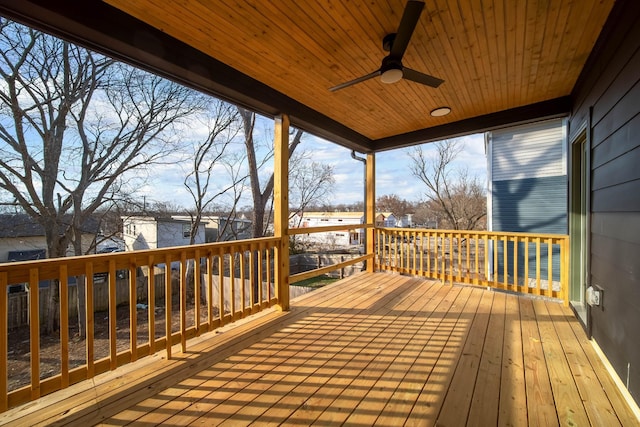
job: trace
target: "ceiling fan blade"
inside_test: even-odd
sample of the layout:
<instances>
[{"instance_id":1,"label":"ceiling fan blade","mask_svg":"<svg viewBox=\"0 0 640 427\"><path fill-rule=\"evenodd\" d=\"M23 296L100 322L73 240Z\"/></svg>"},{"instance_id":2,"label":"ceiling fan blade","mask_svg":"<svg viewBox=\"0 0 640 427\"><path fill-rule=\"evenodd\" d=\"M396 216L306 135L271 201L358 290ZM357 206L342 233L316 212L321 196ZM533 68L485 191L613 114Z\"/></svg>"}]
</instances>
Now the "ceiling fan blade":
<instances>
[{"instance_id":1,"label":"ceiling fan blade","mask_svg":"<svg viewBox=\"0 0 640 427\"><path fill-rule=\"evenodd\" d=\"M390 55L396 58L401 59L403 56L414 31L424 7L424 1L409 0L406 5L396 34L391 47Z\"/></svg>"},{"instance_id":2,"label":"ceiling fan blade","mask_svg":"<svg viewBox=\"0 0 640 427\"><path fill-rule=\"evenodd\" d=\"M415 70L404 67L403 70L403 78L412 81L426 85L435 88L440 87L438 86L444 82L444 80L419 72Z\"/></svg>"},{"instance_id":3,"label":"ceiling fan blade","mask_svg":"<svg viewBox=\"0 0 640 427\"><path fill-rule=\"evenodd\" d=\"M379 69L375 71L366 75L347 82L340 84L329 89L331 92L336 91L356 84L370 79L380 75L381 74L381 70Z\"/></svg>"}]
</instances>

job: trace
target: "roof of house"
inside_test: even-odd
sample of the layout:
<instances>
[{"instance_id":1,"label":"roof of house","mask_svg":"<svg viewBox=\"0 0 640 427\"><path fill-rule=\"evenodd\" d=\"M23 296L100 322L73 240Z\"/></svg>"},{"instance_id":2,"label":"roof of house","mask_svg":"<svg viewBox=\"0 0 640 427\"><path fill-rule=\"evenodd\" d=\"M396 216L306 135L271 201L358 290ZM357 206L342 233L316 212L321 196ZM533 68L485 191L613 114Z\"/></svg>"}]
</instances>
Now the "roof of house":
<instances>
[{"instance_id":1,"label":"roof of house","mask_svg":"<svg viewBox=\"0 0 640 427\"><path fill-rule=\"evenodd\" d=\"M354 218L358 219L364 216L364 212L303 212L302 215L303 218L333 218ZM386 218L393 214L390 212L378 212L376 216L382 215Z\"/></svg>"},{"instance_id":2,"label":"roof of house","mask_svg":"<svg viewBox=\"0 0 640 427\"><path fill-rule=\"evenodd\" d=\"M45 231L42 225L37 222L30 216L26 214L0 214L0 238L32 237L45 236ZM90 217L83 223L81 231L87 234L98 234L99 230L99 222L96 218ZM70 222L71 217L64 217L64 226L66 227ZM62 228L59 233L62 234Z\"/></svg>"}]
</instances>

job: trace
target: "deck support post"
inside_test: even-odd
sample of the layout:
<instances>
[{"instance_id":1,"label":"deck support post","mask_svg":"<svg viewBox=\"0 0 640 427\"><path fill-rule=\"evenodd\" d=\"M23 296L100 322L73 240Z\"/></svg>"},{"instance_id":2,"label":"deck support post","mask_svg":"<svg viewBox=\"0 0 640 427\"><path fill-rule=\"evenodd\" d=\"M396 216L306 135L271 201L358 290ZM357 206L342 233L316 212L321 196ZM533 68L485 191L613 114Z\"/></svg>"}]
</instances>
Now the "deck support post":
<instances>
[{"instance_id":1,"label":"deck support post","mask_svg":"<svg viewBox=\"0 0 640 427\"><path fill-rule=\"evenodd\" d=\"M375 153L367 153L366 170L366 195L365 218L365 223L375 225ZM366 255L375 255L375 240L376 236L375 231L375 227L365 229L366 237ZM370 273L375 272L375 258L371 258L366 263L366 271Z\"/></svg>"},{"instance_id":2,"label":"deck support post","mask_svg":"<svg viewBox=\"0 0 640 427\"><path fill-rule=\"evenodd\" d=\"M288 311L290 306L289 301L289 268L288 203L288 178L289 118L286 114L275 118L274 141L274 236L280 239L276 249L275 281L276 287L276 296L278 300L278 308L283 311Z\"/></svg>"}]
</instances>

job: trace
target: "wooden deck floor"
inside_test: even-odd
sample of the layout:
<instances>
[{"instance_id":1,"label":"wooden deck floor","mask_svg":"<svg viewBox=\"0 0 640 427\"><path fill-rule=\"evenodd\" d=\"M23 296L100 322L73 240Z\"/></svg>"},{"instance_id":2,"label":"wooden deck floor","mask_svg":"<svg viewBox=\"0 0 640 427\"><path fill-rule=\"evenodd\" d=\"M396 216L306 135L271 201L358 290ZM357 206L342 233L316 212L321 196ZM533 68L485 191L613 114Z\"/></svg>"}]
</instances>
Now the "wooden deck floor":
<instances>
[{"instance_id":1,"label":"wooden deck floor","mask_svg":"<svg viewBox=\"0 0 640 427\"><path fill-rule=\"evenodd\" d=\"M397 275L363 273L297 299L290 313L269 313L234 326L191 345L188 353L168 361L158 357L152 357L0 415L0 422L18 425L56 424L87 425L222 425L385 425L491 426L496 425L586 426L639 425L636 419L569 309L553 302L463 286L452 286Z\"/></svg>"}]
</instances>

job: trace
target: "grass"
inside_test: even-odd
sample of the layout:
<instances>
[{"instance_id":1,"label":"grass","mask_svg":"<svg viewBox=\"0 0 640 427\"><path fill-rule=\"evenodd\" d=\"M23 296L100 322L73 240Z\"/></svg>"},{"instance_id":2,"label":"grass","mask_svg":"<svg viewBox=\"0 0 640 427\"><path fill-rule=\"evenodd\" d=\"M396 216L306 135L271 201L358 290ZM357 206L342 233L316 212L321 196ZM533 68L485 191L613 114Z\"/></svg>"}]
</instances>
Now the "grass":
<instances>
[{"instance_id":1,"label":"grass","mask_svg":"<svg viewBox=\"0 0 640 427\"><path fill-rule=\"evenodd\" d=\"M315 288L319 288L339 280L338 278L333 278L326 275L321 275L319 276L303 280L292 284L292 286L299 286Z\"/></svg>"}]
</instances>

